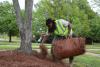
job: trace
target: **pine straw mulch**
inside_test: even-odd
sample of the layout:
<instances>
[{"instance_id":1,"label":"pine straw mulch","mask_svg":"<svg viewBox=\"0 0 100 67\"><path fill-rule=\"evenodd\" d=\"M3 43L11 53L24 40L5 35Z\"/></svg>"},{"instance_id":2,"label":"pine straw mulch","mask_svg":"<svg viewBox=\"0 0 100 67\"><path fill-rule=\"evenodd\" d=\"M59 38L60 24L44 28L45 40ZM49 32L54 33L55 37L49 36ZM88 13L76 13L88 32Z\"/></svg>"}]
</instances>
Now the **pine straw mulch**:
<instances>
[{"instance_id":1,"label":"pine straw mulch","mask_svg":"<svg viewBox=\"0 0 100 67\"><path fill-rule=\"evenodd\" d=\"M41 58L41 55L37 53L33 52L33 54L29 55L19 52L15 51L0 51L0 67L69 67L69 64L66 64L58 62L54 62L52 59L48 58Z\"/></svg>"}]
</instances>

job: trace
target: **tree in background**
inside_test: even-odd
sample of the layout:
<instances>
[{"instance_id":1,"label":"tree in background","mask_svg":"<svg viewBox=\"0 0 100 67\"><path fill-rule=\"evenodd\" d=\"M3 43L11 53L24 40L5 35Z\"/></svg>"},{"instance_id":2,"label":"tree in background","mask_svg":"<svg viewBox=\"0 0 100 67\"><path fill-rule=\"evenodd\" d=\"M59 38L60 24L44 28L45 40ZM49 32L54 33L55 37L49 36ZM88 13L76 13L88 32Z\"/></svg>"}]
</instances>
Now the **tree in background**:
<instances>
[{"instance_id":1,"label":"tree in background","mask_svg":"<svg viewBox=\"0 0 100 67\"><path fill-rule=\"evenodd\" d=\"M94 16L96 17L91 20L92 24L91 22L92 29L91 32L92 30L92 37L93 35L92 39L95 41L100 42L100 4L100 0L94 0L95 3L93 4L98 6L95 8L99 8L97 10L99 13L97 13L97 16Z\"/></svg>"},{"instance_id":2,"label":"tree in background","mask_svg":"<svg viewBox=\"0 0 100 67\"><path fill-rule=\"evenodd\" d=\"M96 42L100 42L100 16L96 15L98 16L94 16L96 17L92 19L91 22L90 27L91 25L91 34L90 35L92 39Z\"/></svg>"},{"instance_id":3,"label":"tree in background","mask_svg":"<svg viewBox=\"0 0 100 67\"><path fill-rule=\"evenodd\" d=\"M10 37L14 36L18 36L18 30L17 26L15 22L15 16L14 12L13 5L6 1L1 3L0 4L0 33L4 34L2 33L8 34L9 38L9 42L13 41L12 40L12 38Z\"/></svg>"},{"instance_id":4,"label":"tree in background","mask_svg":"<svg viewBox=\"0 0 100 67\"><path fill-rule=\"evenodd\" d=\"M33 0L25 0L25 9L24 16L22 16L21 10L19 5L18 0L13 0L13 4L15 11L16 15L16 19L17 21L16 22L18 26L20 35L21 43L19 50L21 51L29 54L32 53L32 42L31 44L32 38L32 12Z\"/></svg>"},{"instance_id":5,"label":"tree in background","mask_svg":"<svg viewBox=\"0 0 100 67\"><path fill-rule=\"evenodd\" d=\"M34 20L35 23L38 23L43 25L41 26L45 26L45 19L50 17L56 20L56 19L63 18L61 19L66 19L71 21L73 25L73 29L74 33L78 36L81 36L94 39L92 35L90 34L95 33L97 32L95 31L96 32L92 32L93 28L94 27L90 25L96 23L91 20L95 19L95 21L97 17L96 17L97 15L90 7L87 1L88 0L41 0L36 6L37 9L36 10L34 13L34 17L37 18L38 21ZM40 27L42 28L44 27ZM99 20L98 21L99 23Z\"/></svg>"}]
</instances>

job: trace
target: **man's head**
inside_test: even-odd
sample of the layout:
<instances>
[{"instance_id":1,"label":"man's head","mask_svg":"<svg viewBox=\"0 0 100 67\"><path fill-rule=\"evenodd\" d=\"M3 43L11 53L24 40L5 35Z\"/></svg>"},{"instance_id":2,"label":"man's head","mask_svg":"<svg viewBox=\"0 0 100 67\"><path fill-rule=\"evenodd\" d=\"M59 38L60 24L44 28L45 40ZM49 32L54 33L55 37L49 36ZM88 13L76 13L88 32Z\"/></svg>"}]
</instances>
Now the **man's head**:
<instances>
[{"instance_id":1,"label":"man's head","mask_svg":"<svg viewBox=\"0 0 100 67\"><path fill-rule=\"evenodd\" d=\"M55 21L50 18L46 20L46 26L50 28L52 28L54 22Z\"/></svg>"},{"instance_id":2,"label":"man's head","mask_svg":"<svg viewBox=\"0 0 100 67\"><path fill-rule=\"evenodd\" d=\"M51 32L52 34L52 31L53 33L56 28L55 21L52 19L50 18L46 20L46 25L48 28L50 33Z\"/></svg>"}]
</instances>

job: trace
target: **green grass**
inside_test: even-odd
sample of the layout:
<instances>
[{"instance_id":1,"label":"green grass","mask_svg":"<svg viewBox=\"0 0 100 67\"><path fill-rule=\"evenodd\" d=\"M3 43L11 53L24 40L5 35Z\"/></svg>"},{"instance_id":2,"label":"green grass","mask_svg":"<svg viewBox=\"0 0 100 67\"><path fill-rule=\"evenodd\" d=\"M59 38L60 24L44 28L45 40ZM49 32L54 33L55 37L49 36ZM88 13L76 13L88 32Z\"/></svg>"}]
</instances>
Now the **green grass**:
<instances>
[{"instance_id":1,"label":"green grass","mask_svg":"<svg viewBox=\"0 0 100 67\"><path fill-rule=\"evenodd\" d=\"M41 43L32 43L32 48L34 49L38 49L40 44ZM44 44L49 50L51 47L51 45L49 44Z\"/></svg>"},{"instance_id":2,"label":"green grass","mask_svg":"<svg viewBox=\"0 0 100 67\"><path fill-rule=\"evenodd\" d=\"M89 55L84 55L80 56L77 56L74 61L75 63L74 62L74 67L100 67L100 57L97 57Z\"/></svg>"},{"instance_id":3,"label":"green grass","mask_svg":"<svg viewBox=\"0 0 100 67\"><path fill-rule=\"evenodd\" d=\"M0 45L0 50L13 50L18 48L20 46L18 45ZM39 45L32 45L32 49L38 49L39 47ZM48 45L45 47L50 48L52 47Z\"/></svg>"},{"instance_id":4,"label":"green grass","mask_svg":"<svg viewBox=\"0 0 100 67\"><path fill-rule=\"evenodd\" d=\"M9 41L0 41L0 50L13 50L19 47L19 41L7 42Z\"/></svg>"},{"instance_id":5,"label":"green grass","mask_svg":"<svg viewBox=\"0 0 100 67\"><path fill-rule=\"evenodd\" d=\"M7 34L2 34L4 35L0 35L0 39L7 40L9 40L9 38ZM12 36L12 40L19 40L21 38L14 36Z\"/></svg>"},{"instance_id":6,"label":"green grass","mask_svg":"<svg viewBox=\"0 0 100 67\"><path fill-rule=\"evenodd\" d=\"M6 49L14 49L18 47L20 43L19 41L7 42L9 41L0 41L0 50L4 49L2 48ZM100 43L94 43L94 45L86 45L86 49L100 49ZM39 48L40 43L32 43L32 48ZM51 45L50 44L46 44L47 48L51 48ZM99 51L94 51L97 53L99 53ZM93 50L92 52L94 52ZM6 45L7 45L7 46L6 47ZM18 46L15 46L16 45ZM11 45L11 48L10 47ZM9 48L7 48L7 47L8 47Z\"/></svg>"},{"instance_id":7,"label":"green grass","mask_svg":"<svg viewBox=\"0 0 100 67\"><path fill-rule=\"evenodd\" d=\"M19 47L18 45L0 45L0 50L13 50Z\"/></svg>"},{"instance_id":8,"label":"green grass","mask_svg":"<svg viewBox=\"0 0 100 67\"><path fill-rule=\"evenodd\" d=\"M9 41L0 41L0 45L19 45L19 41L7 42Z\"/></svg>"},{"instance_id":9,"label":"green grass","mask_svg":"<svg viewBox=\"0 0 100 67\"><path fill-rule=\"evenodd\" d=\"M19 41L15 42L14 40L14 42L2 41L0 43L0 50L12 50L17 49L20 45ZM40 44L41 43L32 43L32 48L34 49L38 49ZM47 48L51 48L51 45L49 44L43 44L46 45Z\"/></svg>"}]
</instances>

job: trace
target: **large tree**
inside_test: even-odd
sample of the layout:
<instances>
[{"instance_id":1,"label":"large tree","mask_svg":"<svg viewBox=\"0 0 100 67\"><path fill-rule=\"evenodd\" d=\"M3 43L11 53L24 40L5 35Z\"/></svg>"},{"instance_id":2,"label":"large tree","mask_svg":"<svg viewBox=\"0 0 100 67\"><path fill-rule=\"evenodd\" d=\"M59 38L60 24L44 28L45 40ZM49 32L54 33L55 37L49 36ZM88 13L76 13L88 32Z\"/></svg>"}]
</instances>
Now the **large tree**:
<instances>
[{"instance_id":1,"label":"large tree","mask_svg":"<svg viewBox=\"0 0 100 67\"><path fill-rule=\"evenodd\" d=\"M32 43L31 44L32 36L32 10L33 4L33 0L25 0L25 9L24 16L22 16L21 11L18 0L13 0L13 3L16 15L16 19L17 21L16 22L18 26L20 35L21 43L19 50L26 53L30 54L32 51L32 45L31 47Z\"/></svg>"}]
</instances>

